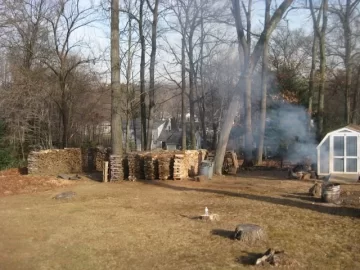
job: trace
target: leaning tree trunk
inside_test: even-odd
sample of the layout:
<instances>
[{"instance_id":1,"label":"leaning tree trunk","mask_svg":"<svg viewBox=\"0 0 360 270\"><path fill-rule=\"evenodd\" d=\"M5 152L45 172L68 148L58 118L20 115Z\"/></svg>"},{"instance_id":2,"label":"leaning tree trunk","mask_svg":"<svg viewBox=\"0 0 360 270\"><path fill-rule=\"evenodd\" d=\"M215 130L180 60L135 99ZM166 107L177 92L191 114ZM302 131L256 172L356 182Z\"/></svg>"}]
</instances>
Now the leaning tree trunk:
<instances>
[{"instance_id":1,"label":"leaning tree trunk","mask_svg":"<svg viewBox=\"0 0 360 270\"><path fill-rule=\"evenodd\" d=\"M221 128L220 137L217 146L216 151L215 162L214 173L220 175L222 174L222 168L225 154L228 141L231 130L233 125L234 119L237 113L239 106L239 102L238 100L235 96L231 101L229 108L222 125Z\"/></svg>"},{"instance_id":2,"label":"leaning tree trunk","mask_svg":"<svg viewBox=\"0 0 360 270\"><path fill-rule=\"evenodd\" d=\"M251 113L251 84L252 74L261 56L262 48L266 37L264 31L263 31L255 46L252 54L250 58L244 57L244 65L250 66L244 71L248 72L243 74L246 78L244 84L244 79L242 77L242 85L245 85L246 101L247 104L246 109L247 113L246 120L246 147L245 151L247 152L246 159L246 165L250 165L252 158L252 146ZM229 136L231 130L231 126L235 118L234 109L230 107L226 115L227 123L224 129L222 128L218 148L217 146L216 160L220 161L224 159L226 146ZM242 24L239 0L232 0L233 14L236 21L236 26L237 30L239 47L246 51L247 45ZM274 12L269 22L267 35L270 36L283 16L294 0L284 0ZM216 173L220 173L219 167L216 168Z\"/></svg>"},{"instance_id":3,"label":"leaning tree trunk","mask_svg":"<svg viewBox=\"0 0 360 270\"><path fill-rule=\"evenodd\" d=\"M122 155L122 134L121 111L121 96L120 73L120 65L119 42L119 0L112 0L111 3L111 137L112 153L116 155Z\"/></svg>"}]
</instances>

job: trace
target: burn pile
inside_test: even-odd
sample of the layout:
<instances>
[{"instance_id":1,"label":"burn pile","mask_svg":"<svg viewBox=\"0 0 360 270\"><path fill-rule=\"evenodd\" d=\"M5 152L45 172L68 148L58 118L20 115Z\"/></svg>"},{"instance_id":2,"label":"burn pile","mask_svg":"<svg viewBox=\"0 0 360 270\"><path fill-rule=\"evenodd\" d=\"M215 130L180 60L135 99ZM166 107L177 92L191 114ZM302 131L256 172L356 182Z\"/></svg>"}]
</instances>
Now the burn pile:
<instances>
[{"instance_id":1,"label":"burn pile","mask_svg":"<svg viewBox=\"0 0 360 270\"><path fill-rule=\"evenodd\" d=\"M306 180L318 178L315 168L315 165L309 157L305 157L299 162L294 166L288 170L288 177L289 179Z\"/></svg>"}]
</instances>

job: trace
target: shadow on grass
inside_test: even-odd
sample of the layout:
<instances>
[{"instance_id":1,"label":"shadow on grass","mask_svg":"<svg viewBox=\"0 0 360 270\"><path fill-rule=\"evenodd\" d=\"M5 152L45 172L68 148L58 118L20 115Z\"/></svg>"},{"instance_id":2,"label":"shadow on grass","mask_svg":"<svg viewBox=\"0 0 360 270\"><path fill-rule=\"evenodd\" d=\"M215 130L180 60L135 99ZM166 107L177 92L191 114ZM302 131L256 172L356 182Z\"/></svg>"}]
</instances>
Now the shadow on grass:
<instances>
[{"instance_id":1,"label":"shadow on grass","mask_svg":"<svg viewBox=\"0 0 360 270\"><path fill-rule=\"evenodd\" d=\"M181 186L177 186L166 184L168 183L153 181L145 181L141 183L148 184L158 186L175 190L180 191L194 191L206 193L219 194L236 197L259 201L268 203L305 209L322 213L335 215L342 216L346 216L356 218L360 218L360 209L356 208L346 207L340 207L329 205L330 206L314 204L310 202L304 202L296 200L285 198L272 197L260 195L252 194L238 193L230 191L222 190L211 189L201 188L193 188Z\"/></svg>"},{"instance_id":2,"label":"shadow on grass","mask_svg":"<svg viewBox=\"0 0 360 270\"><path fill-rule=\"evenodd\" d=\"M237 259L237 263L238 262L244 265L255 265L257 259L263 255L262 253L258 253L246 252L246 255L241 256Z\"/></svg>"},{"instance_id":3,"label":"shadow on grass","mask_svg":"<svg viewBox=\"0 0 360 270\"><path fill-rule=\"evenodd\" d=\"M100 182L102 182L102 177L103 179L102 172L92 172L90 173L86 173L85 176L89 179L93 181Z\"/></svg>"},{"instance_id":4,"label":"shadow on grass","mask_svg":"<svg viewBox=\"0 0 360 270\"><path fill-rule=\"evenodd\" d=\"M289 194L287 195L282 195L282 197L287 198L293 199L297 199L310 202L314 202L318 203L322 202L321 198L319 198L313 197L309 195L297 194Z\"/></svg>"},{"instance_id":5,"label":"shadow on grass","mask_svg":"<svg viewBox=\"0 0 360 270\"><path fill-rule=\"evenodd\" d=\"M212 231L212 235L220 236L224 238L231 239L233 240L234 238L234 232L232 231L220 229L213 229Z\"/></svg>"}]
</instances>

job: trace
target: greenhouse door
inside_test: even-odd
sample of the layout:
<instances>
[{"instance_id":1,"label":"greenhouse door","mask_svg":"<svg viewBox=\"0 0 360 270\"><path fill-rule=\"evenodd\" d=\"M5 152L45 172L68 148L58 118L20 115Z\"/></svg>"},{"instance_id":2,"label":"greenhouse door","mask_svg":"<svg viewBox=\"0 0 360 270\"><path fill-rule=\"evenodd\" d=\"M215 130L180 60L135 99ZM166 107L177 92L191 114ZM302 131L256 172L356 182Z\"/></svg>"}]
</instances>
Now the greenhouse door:
<instances>
[{"instance_id":1,"label":"greenhouse door","mask_svg":"<svg viewBox=\"0 0 360 270\"><path fill-rule=\"evenodd\" d=\"M333 147L334 152L333 167L334 172L339 173L357 173L358 169L358 136L334 136Z\"/></svg>"}]
</instances>

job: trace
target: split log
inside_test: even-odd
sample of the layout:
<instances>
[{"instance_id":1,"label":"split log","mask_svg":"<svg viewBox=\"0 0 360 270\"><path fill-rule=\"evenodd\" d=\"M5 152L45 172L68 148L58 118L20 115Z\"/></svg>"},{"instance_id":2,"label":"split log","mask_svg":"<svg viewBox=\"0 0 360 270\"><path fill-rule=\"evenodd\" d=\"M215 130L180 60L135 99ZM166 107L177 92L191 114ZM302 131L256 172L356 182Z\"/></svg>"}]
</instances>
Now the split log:
<instances>
[{"instance_id":1,"label":"split log","mask_svg":"<svg viewBox=\"0 0 360 270\"><path fill-rule=\"evenodd\" d=\"M260 226L252 224L240 224L236 226L234 234L234 238L235 240L239 240L248 243L253 243L260 240L266 240L267 237L265 231Z\"/></svg>"},{"instance_id":2,"label":"split log","mask_svg":"<svg viewBox=\"0 0 360 270\"><path fill-rule=\"evenodd\" d=\"M284 251L277 251L273 249L270 248L259 258L256 260L255 265L264 264L264 263L268 263L274 266L278 266L281 264L283 264L283 257Z\"/></svg>"},{"instance_id":3,"label":"split log","mask_svg":"<svg viewBox=\"0 0 360 270\"><path fill-rule=\"evenodd\" d=\"M210 214L208 215L202 215L201 214L200 219L207 221L219 221L220 219L219 215L217 214Z\"/></svg>"}]
</instances>

